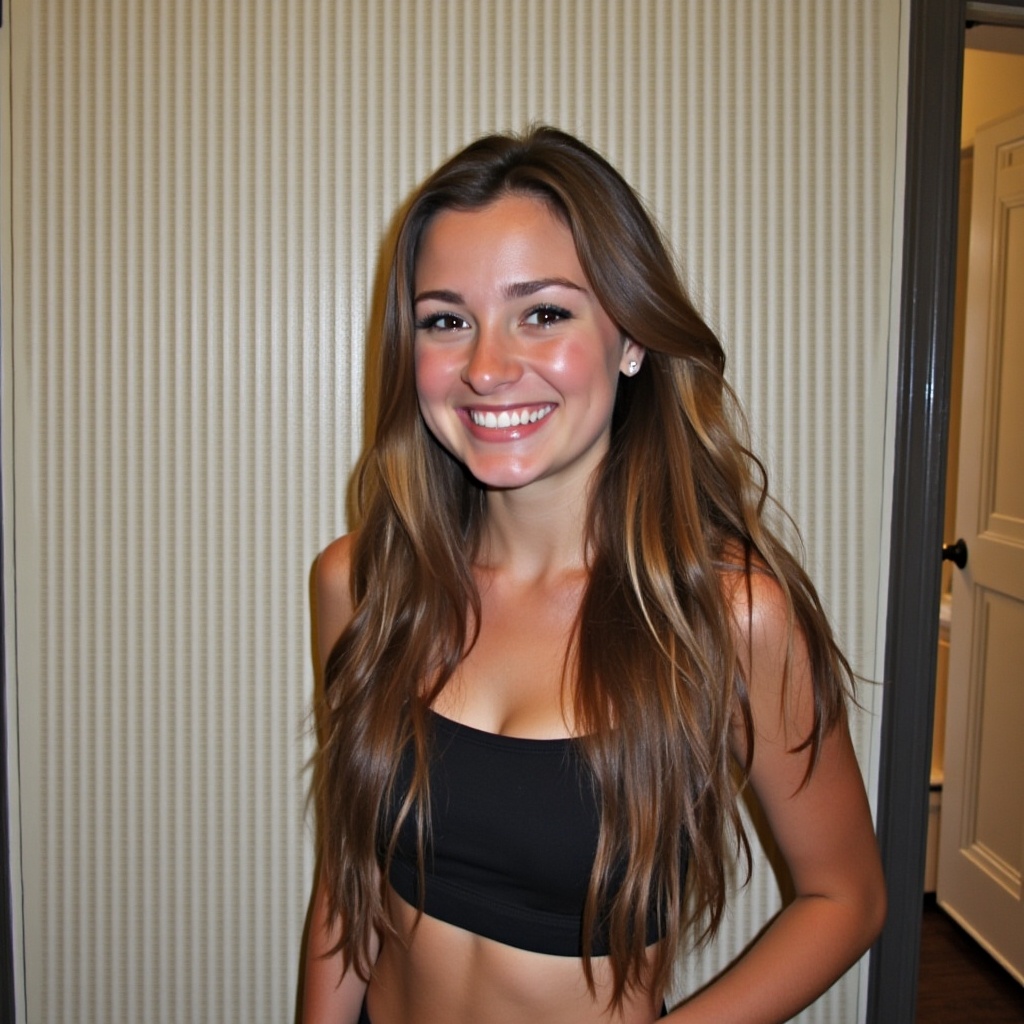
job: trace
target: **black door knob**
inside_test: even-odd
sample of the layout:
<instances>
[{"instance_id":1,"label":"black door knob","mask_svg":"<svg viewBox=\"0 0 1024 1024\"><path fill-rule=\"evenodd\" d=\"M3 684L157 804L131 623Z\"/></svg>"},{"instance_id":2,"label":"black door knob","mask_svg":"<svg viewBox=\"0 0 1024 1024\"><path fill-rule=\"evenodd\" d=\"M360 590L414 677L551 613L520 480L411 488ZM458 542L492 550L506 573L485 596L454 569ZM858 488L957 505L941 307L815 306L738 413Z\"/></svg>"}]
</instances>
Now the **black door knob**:
<instances>
[{"instance_id":1,"label":"black door knob","mask_svg":"<svg viewBox=\"0 0 1024 1024\"><path fill-rule=\"evenodd\" d=\"M958 568L962 569L966 566L968 559L968 550L966 544L962 538L958 538L953 544L944 545L942 549L942 560L952 561Z\"/></svg>"}]
</instances>

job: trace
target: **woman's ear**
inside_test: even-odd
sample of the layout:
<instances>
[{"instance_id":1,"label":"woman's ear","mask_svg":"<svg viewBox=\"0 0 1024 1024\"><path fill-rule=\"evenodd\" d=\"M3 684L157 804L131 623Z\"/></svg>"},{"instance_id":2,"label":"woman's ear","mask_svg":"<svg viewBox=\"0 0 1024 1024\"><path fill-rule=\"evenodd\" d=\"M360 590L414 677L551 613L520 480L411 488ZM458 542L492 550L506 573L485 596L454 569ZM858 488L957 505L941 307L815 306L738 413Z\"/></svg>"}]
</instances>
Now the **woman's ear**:
<instances>
[{"instance_id":1,"label":"woman's ear","mask_svg":"<svg viewBox=\"0 0 1024 1024\"><path fill-rule=\"evenodd\" d=\"M645 354L645 348L628 337L624 339L624 346L622 358L620 362L620 371L628 377L634 376L639 370Z\"/></svg>"}]
</instances>

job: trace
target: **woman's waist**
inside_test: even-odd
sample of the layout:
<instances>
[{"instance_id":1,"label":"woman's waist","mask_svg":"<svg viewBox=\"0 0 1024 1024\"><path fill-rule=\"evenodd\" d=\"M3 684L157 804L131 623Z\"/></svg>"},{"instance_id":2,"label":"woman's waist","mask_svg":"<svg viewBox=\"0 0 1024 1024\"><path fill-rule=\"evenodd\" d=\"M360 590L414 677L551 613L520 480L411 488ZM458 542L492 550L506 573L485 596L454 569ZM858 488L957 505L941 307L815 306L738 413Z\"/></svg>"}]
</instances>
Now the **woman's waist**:
<instances>
[{"instance_id":1,"label":"woman's waist","mask_svg":"<svg viewBox=\"0 0 1024 1024\"><path fill-rule=\"evenodd\" d=\"M596 993L588 991L580 958L540 953L503 944L424 914L417 922L417 911L392 890L389 895L389 908L397 936L385 940L375 968L368 997L373 1024L414 1024L418 1020L522 1022L526 1024L593 1024L604 1019L613 984L610 961L605 957L592 957ZM648 1024L655 1019L656 1000L647 992L635 992L625 1002L622 1024Z\"/></svg>"}]
</instances>

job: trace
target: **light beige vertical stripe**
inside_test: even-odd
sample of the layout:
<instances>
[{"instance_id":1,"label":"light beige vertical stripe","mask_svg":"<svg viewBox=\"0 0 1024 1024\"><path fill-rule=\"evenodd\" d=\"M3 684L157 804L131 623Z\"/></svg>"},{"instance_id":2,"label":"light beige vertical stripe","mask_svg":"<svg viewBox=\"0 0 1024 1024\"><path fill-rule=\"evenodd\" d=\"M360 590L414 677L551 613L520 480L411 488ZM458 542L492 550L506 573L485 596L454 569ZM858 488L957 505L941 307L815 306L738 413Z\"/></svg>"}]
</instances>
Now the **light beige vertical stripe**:
<instances>
[{"instance_id":1,"label":"light beige vertical stripe","mask_svg":"<svg viewBox=\"0 0 1024 1024\"><path fill-rule=\"evenodd\" d=\"M13 74L13 370L3 400L13 408L12 526L17 553L17 657L28 1021L288 1020L312 866L304 805L311 684L307 578L316 552L345 526L346 484L363 440L368 319L381 245L400 202L436 162L482 131L550 120L589 139L628 175L662 222L700 303L723 335L734 381L777 485L805 534L809 562L857 667L872 665L879 578L862 553L880 549L881 433L872 427L886 412L891 226L886 213L896 171L890 137L897 48L880 44L898 30L899 0L672 2L668 0L296 0L286 3L15 0L10 16ZM680 965L681 988L697 985L747 941L780 902L768 862L761 858L717 945ZM858 1019L856 972L800 1019L820 1022Z\"/></svg>"}]
</instances>

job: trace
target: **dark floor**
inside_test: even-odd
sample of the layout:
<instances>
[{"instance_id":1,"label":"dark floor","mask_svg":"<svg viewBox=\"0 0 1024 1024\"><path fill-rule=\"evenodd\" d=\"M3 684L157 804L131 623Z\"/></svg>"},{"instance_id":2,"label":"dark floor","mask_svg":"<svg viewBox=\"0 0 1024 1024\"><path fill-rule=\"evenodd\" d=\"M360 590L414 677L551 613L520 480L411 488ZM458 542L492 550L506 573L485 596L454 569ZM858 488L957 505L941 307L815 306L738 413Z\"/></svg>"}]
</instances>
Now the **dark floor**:
<instances>
[{"instance_id":1,"label":"dark floor","mask_svg":"<svg viewBox=\"0 0 1024 1024\"><path fill-rule=\"evenodd\" d=\"M934 897L926 897L922 920L922 937L916 1024L1022 1024L1024 1020L1024 988L946 914L935 905Z\"/></svg>"}]
</instances>

